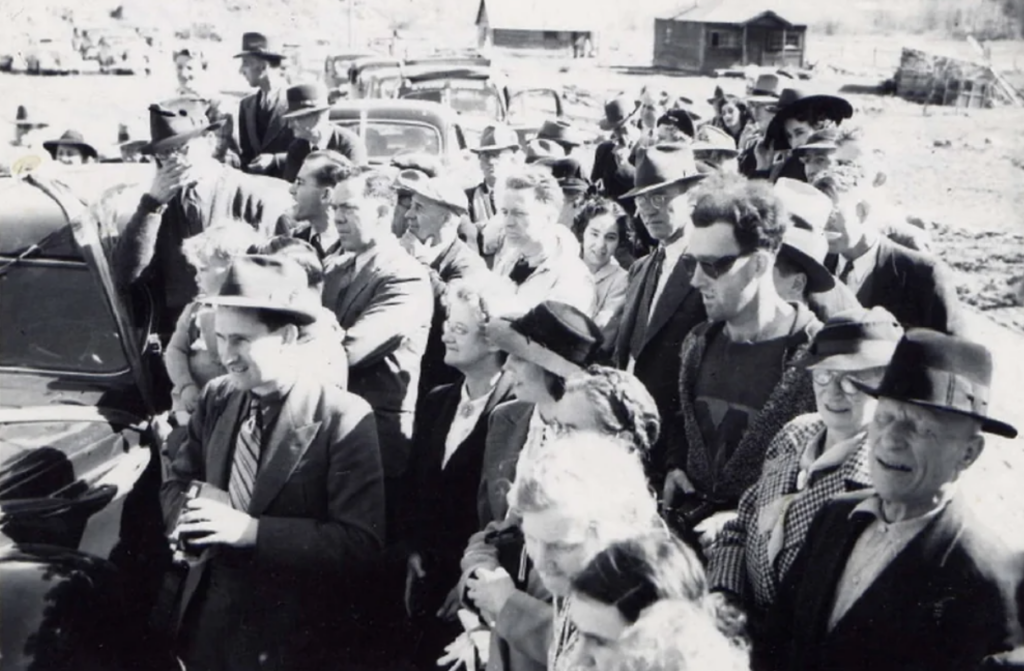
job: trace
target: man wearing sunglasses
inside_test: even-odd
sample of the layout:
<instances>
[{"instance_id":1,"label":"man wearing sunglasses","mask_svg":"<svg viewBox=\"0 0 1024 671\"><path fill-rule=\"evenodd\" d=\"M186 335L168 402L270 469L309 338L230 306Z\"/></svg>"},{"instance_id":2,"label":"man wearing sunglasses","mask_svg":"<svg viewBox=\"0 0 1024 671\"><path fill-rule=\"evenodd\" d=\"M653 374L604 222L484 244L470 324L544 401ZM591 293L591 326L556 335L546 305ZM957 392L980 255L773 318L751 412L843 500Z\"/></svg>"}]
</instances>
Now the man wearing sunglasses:
<instances>
[{"instance_id":1,"label":"man wearing sunglasses","mask_svg":"<svg viewBox=\"0 0 1024 671\"><path fill-rule=\"evenodd\" d=\"M708 319L693 330L681 346L680 411L665 416L681 418L670 439L664 503L679 531L707 548L727 521L733 518L739 498L759 477L766 449L777 432L794 417L814 410L814 393L808 371L793 363L803 355L821 323L805 305L785 302L774 284L774 267L788 222L781 202L766 182L722 175L709 178L696 199L687 251L680 262L692 273L692 285L701 294Z\"/></svg>"},{"instance_id":2,"label":"man wearing sunglasses","mask_svg":"<svg viewBox=\"0 0 1024 671\"><path fill-rule=\"evenodd\" d=\"M687 232L691 227L690 191L706 176L698 172L692 150L684 144L658 144L647 149L637 169L634 188L623 197L635 197L638 213L652 238L658 241L658 248L631 266L624 308L611 324L617 324L617 331L608 340L614 344L613 361L615 366L633 373L647 388L656 402L662 417L671 417L678 407L679 350L685 336L706 317L699 293L690 287L690 276L679 261L686 247ZM665 441L660 440L651 450L652 480L657 484L664 475Z\"/></svg>"}]
</instances>

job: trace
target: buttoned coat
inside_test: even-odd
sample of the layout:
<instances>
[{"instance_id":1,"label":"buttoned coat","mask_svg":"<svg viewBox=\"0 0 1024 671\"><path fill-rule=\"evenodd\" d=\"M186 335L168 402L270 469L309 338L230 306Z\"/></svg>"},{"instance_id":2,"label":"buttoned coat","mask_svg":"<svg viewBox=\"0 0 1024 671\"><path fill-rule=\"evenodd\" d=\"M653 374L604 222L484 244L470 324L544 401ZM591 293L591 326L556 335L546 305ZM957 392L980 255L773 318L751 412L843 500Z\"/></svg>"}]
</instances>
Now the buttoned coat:
<instances>
[{"instance_id":1,"label":"buttoned coat","mask_svg":"<svg viewBox=\"0 0 1024 671\"><path fill-rule=\"evenodd\" d=\"M243 98L239 104L239 140L241 165L244 170L257 156L263 154L273 155L274 160L271 168L265 175L278 178L283 172L286 155L294 138L294 134L283 115L288 112L286 87L281 86L271 90L267 95L268 101L266 110L260 108L258 91ZM261 115L266 129L261 135L258 128Z\"/></svg>"}]
</instances>

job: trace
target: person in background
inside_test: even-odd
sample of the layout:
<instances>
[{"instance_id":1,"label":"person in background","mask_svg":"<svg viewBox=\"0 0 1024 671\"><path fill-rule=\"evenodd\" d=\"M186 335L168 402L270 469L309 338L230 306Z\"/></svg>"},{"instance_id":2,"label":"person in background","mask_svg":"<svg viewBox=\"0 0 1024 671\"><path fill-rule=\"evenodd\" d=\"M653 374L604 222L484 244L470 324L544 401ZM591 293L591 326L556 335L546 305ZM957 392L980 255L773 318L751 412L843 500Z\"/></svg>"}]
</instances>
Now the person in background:
<instances>
[{"instance_id":1,"label":"person in background","mask_svg":"<svg viewBox=\"0 0 1024 671\"><path fill-rule=\"evenodd\" d=\"M688 143L693 141L695 137L694 123L691 117L685 110L673 109L665 112L657 121L657 135L658 143Z\"/></svg>"},{"instance_id":2,"label":"person in background","mask_svg":"<svg viewBox=\"0 0 1024 671\"><path fill-rule=\"evenodd\" d=\"M693 228L682 263L691 269L692 283L702 296L708 320L690 331L680 351L679 408L667 416L678 418L670 431L669 470L664 489L664 504L683 538L698 541L706 550L727 521L733 519L741 495L758 480L768 444L788 421L815 408L810 374L798 364L821 324L805 306L786 302L779 295L774 282L774 265L788 222L782 204L767 182L735 176L721 176L702 185L693 210Z\"/></svg>"},{"instance_id":3,"label":"person in background","mask_svg":"<svg viewBox=\"0 0 1024 671\"><path fill-rule=\"evenodd\" d=\"M338 153L329 150L314 152L308 155L290 187L290 192L294 200L292 218L299 226L292 235L296 238L312 245L322 262L340 251L340 239L334 223L334 214L331 202L331 192L351 163Z\"/></svg>"},{"instance_id":4,"label":"person in background","mask_svg":"<svg viewBox=\"0 0 1024 671\"><path fill-rule=\"evenodd\" d=\"M951 334L963 334L965 327L964 318L951 271L942 261L929 254L915 251L899 245L882 234L884 210L870 172L862 161L837 167L819 178L815 186L833 199L834 209L826 230L830 252L825 262L826 267L854 292L860 303L866 307L881 306L893 313L905 328L924 327Z\"/></svg>"},{"instance_id":5,"label":"person in background","mask_svg":"<svg viewBox=\"0 0 1024 671\"><path fill-rule=\"evenodd\" d=\"M547 169L537 166L526 166L508 174L502 183L501 200L501 215L504 221L504 242L499 256L495 258L494 273L509 278L517 287L516 293L523 307L535 306L545 300L561 301L572 305L589 316L595 314L596 295L593 278L579 256L578 245L568 229L558 224L557 218L562 208L563 195L556 180Z\"/></svg>"},{"instance_id":6,"label":"person in background","mask_svg":"<svg viewBox=\"0 0 1024 671\"><path fill-rule=\"evenodd\" d=\"M554 159L565 158L565 151L559 144L551 140L535 138L526 143L524 156L526 164L531 164L543 159Z\"/></svg>"},{"instance_id":7,"label":"person in background","mask_svg":"<svg viewBox=\"0 0 1024 671\"><path fill-rule=\"evenodd\" d=\"M708 171L726 174L736 174L738 170L736 143L728 133L712 125L704 125L698 130L696 139L691 146L698 164L705 166Z\"/></svg>"},{"instance_id":8,"label":"person in background","mask_svg":"<svg viewBox=\"0 0 1024 671\"><path fill-rule=\"evenodd\" d=\"M656 96L648 86L644 86L640 92L639 101L639 111L637 120L641 133L639 144L644 147L656 144L659 140L657 132L657 121L666 111L660 97Z\"/></svg>"},{"instance_id":9,"label":"person in background","mask_svg":"<svg viewBox=\"0 0 1024 671\"><path fill-rule=\"evenodd\" d=\"M757 140L757 124L745 100L741 97L725 94L717 88L715 97L710 101L715 111L715 117L706 125L724 131L733 140L734 146L742 150L748 147Z\"/></svg>"},{"instance_id":10,"label":"person in background","mask_svg":"<svg viewBox=\"0 0 1024 671\"><path fill-rule=\"evenodd\" d=\"M67 165L77 165L95 162L98 158L97 150L90 144L85 141L83 135L75 130L67 130L58 139L44 141L43 146L53 159L60 163Z\"/></svg>"},{"instance_id":11,"label":"person in background","mask_svg":"<svg viewBox=\"0 0 1024 671\"><path fill-rule=\"evenodd\" d=\"M362 139L352 131L330 122L330 104L327 99L327 90L322 84L300 84L286 89L287 111L282 115L295 137L288 147L283 164L274 166L284 180L291 182L295 180L307 156L314 152L330 150L338 153L354 164L364 164L367 160L366 146Z\"/></svg>"},{"instance_id":12,"label":"person in background","mask_svg":"<svg viewBox=\"0 0 1024 671\"><path fill-rule=\"evenodd\" d=\"M878 402L854 385L855 381L874 387L880 382L903 331L894 317L882 308L858 308L832 317L814 337L804 365L812 374L817 411L791 420L773 439L765 455L765 465L759 480L741 497L738 517L726 525L709 552L708 572L712 589L727 594L731 601L741 606L758 625L775 599L777 590L800 550L815 514L829 501L839 494L871 487L866 431Z\"/></svg>"},{"instance_id":13,"label":"person in background","mask_svg":"<svg viewBox=\"0 0 1024 671\"><path fill-rule=\"evenodd\" d=\"M563 195L563 205L557 221L568 229L572 228L581 206L591 188L590 183L584 178L580 164L576 159L567 157L553 158L541 158L535 161L534 164L548 168L557 181Z\"/></svg>"},{"instance_id":14,"label":"person in background","mask_svg":"<svg viewBox=\"0 0 1024 671\"><path fill-rule=\"evenodd\" d=\"M1014 439L1017 429L988 415L993 368L991 353L982 345L927 329L909 330L897 345L880 384L853 383L859 391L878 398L878 405L868 426L869 466L874 489L838 496L822 508L808 530L804 544L785 577L754 646L755 668L768 670L837 669L884 671L910 669L948 670L980 668L987 657L1005 654L1024 645L1024 556L975 513L960 483L984 450L986 433Z\"/></svg>"},{"instance_id":15,"label":"person in background","mask_svg":"<svg viewBox=\"0 0 1024 671\"><path fill-rule=\"evenodd\" d=\"M416 153L404 153L393 156L390 163L391 167L399 171L395 179L396 201L392 231L399 240L406 233L408 222L405 216L412 202L412 192L407 186L407 182L414 182L422 179L438 177L442 170L442 166L437 158L428 154ZM460 223L460 238L472 247L476 247L477 231L466 215Z\"/></svg>"},{"instance_id":16,"label":"person in background","mask_svg":"<svg viewBox=\"0 0 1024 671\"><path fill-rule=\"evenodd\" d=\"M32 147L34 143L30 141L37 131L49 127L49 123L38 118L32 117L29 113L25 105L18 105L13 123L15 134L11 141L11 145L15 147Z\"/></svg>"},{"instance_id":17,"label":"person in background","mask_svg":"<svg viewBox=\"0 0 1024 671\"><path fill-rule=\"evenodd\" d=\"M599 124L602 131L610 132L610 138L596 147L590 179L601 195L619 201L628 213L634 210L632 199L620 200L633 188L636 169L635 164L635 150L642 136L642 132L637 125L637 117L641 106L629 96L621 95L606 102L604 109L604 117Z\"/></svg>"},{"instance_id":18,"label":"person in background","mask_svg":"<svg viewBox=\"0 0 1024 671\"><path fill-rule=\"evenodd\" d=\"M239 106L239 123L240 159L242 169L247 172L275 177L281 177L287 153L295 137L284 116L288 109L286 93L287 82L283 66L285 56L266 35L255 32L247 32L242 35L242 50L235 57L241 59L240 72L250 86L259 90L242 99Z\"/></svg>"},{"instance_id":19,"label":"person in background","mask_svg":"<svg viewBox=\"0 0 1024 671\"><path fill-rule=\"evenodd\" d=\"M623 252L631 255L632 238L631 221L622 208L612 201L601 197L595 197L586 201L573 222L573 231L580 242L583 261L593 276L597 296L594 321L600 328L605 329L625 302L628 283L628 274L618 261L617 255Z\"/></svg>"},{"instance_id":20,"label":"person in background","mask_svg":"<svg viewBox=\"0 0 1024 671\"><path fill-rule=\"evenodd\" d=\"M837 127L845 120L853 117L853 107L846 99L836 95L788 88L782 91L777 106L777 111L765 131L765 140L754 149L758 159L759 176L764 176L773 181L781 177L787 177L807 182L803 162L792 153L806 143L812 133L831 127ZM776 160L773 165L768 160ZM772 157L777 151L781 154Z\"/></svg>"},{"instance_id":21,"label":"person in background","mask_svg":"<svg viewBox=\"0 0 1024 671\"><path fill-rule=\"evenodd\" d=\"M193 97L206 100L208 104L207 117L210 123L220 123L217 133L218 139L215 155L218 161L234 168L241 168L238 146L234 136L235 126L233 115L223 109L222 101L208 89L206 82L200 81L200 73L206 73L208 64L204 55L192 48L181 48L172 53L178 85L175 93L176 97Z\"/></svg>"},{"instance_id":22,"label":"person in background","mask_svg":"<svg viewBox=\"0 0 1024 671\"><path fill-rule=\"evenodd\" d=\"M476 225L478 232L474 239L467 241L471 247L475 241L482 256L491 260L500 245L501 227L501 219L496 217L500 205L496 200L495 188L499 181L523 164L524 160L517 132L506 124L496 124L485 128L481 136L479 146L471 149L478 157L484 181L467 192L469 204L469 217L472 223Z\"/></svg>"},{"instance_id":23,"label":"person in background","mask_svg":"<svg viewBox=\"0 0 1024 671\"><path fill-rule=\"evenodd\" d=\"M583 144L580 130L568 120L563 118L546 119L537 132L536 139L553 142L560 146L564 152L565 156L572 156L576 149Z\"/></svg>"},{"instance_id":24,"label":"person in background","mask_svg":"<svg viewBox=\"0 0 1024 671\"><path fill-rule=\"evenodd\" d=\"M432 667L446 645L460 632L455 613L459 595L456 588L460 575L460 560L468 538L479 529L477 503L491 413L513 397L513 376L502 371L507 355L486 340L484 328L492 305L506 305L512 298L511 288L486 271L451 280L448 287L444 325L444 363L459 373L456 381L436 387L425 395L417 414L412 453L400 520L407 547L405 609L420 636L413 657L420 668Z\"/></svg>"}]
</instances>

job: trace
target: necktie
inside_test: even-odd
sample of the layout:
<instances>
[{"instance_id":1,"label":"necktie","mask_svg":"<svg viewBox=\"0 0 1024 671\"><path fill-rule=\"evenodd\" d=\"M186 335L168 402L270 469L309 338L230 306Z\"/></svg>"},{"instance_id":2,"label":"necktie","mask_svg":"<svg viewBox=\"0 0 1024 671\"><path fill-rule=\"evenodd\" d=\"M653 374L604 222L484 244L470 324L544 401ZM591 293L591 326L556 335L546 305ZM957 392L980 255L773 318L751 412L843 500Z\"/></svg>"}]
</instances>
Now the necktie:
<instances>
[{"instance_id":1,"label":"necktie","mask_svg":"<svg viewBox=\"0 0 1024 671\"><path fill-rule=\"evenodd\" d=\"M652 266L648 274L647 280L644 286L633 327L630 350L633 355L637 355L645 340L647 326L653 306L653 298L659 282L665 259L665 251L664 246L659 246L653 254L651 262Z\"/></svg>"},{"instance_id":2,"label":"necktie","mask_svg":"<svg viewBox=\"0 0 1024 671\"><path fill-rule=\"evenodd\" d=\"M247 512L252 496L253 489L258 470L262 438L261 416L258 397L251 395L245 418L242 422L238 432L228 490L231 505L238 510Z\"/></svg>"},{"instance_id":3,"label":"necktie","mask_svg":"<svg viewBox=\"0 0 1024 671\"><path fill-rule=\"evenodd\" d=\"M853 261L847 260L843 269L840 273L838 277L839 281L845 284L849 284L849 278L853 270L854 266Z\"/></svg>"},{"instance_id":4,"label":"necktie","mask_svg":"<svg viewBox=\"0 0 1024 671\"><path fill-rule=\"evenodd\" d=\"M520 258L513 267L509 275L510 279L517 285L521 285L531 276L535 269L529 265L525 258Z\"/></svg>"},{"instance_id":5,"label":"necktie","mask_svg":"<svg viewBox=\"0 0 1024 671\"><path fill-rule=\"evenodd\" d=\"M202 218L200 214L199 200L195 184L190 184L181 190L180 195L182 208L187 224L188 236L200 234L204 229Z\"/></svg>"}]
</instances>

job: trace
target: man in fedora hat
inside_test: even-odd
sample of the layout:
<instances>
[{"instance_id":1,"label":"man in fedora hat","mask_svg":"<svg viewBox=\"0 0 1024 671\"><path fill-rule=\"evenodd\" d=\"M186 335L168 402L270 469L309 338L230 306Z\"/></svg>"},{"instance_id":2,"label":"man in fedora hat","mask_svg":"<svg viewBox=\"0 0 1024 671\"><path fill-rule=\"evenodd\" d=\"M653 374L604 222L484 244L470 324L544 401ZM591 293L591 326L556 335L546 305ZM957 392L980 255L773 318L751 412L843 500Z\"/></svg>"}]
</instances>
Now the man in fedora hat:
<instances>
[{"instance_id":1,"label":"man in fedora hat","mask_svg":"<svg viewBox=\"0 0 1024 671\"><path fill-rule=\"evenodd\" d=\"M370 407L362 398L312 377L298 375L299 329L316 320L320 307L301 267L292 259L280 256L245 255L235 258L218 295L207 299L215 308L214 321L221 358L229 373L206 386L162 490L162 504L173 542L193 560L183 590L177 651L187 668L206 669L264 668L275 669L323 668L343 661L360 639L353 607L366 569L377 559L383 545L384 489L377 433Z\"/></svg>"},{"instance_id":2,"label":"man in fedora hat","mask_svg":"<svg viewBox=\"0 0 1024 671\"><path fill-rule=\"evenodd\" d=\"M563 206L558 219L559 223L571 229L581 206L592 186L583 176L581 164L575 158L567 157L552 157L537 160L536 164L548 168L556 179L563 194Z\"/></svg>"},{"instance_id":3,"label":"man in fedora hat","mask_svg":"<svg viewBox=\"0 0 1024 671\"><path fill-rule=\"evenodd\" d=\"M853 382L863 392L880 399L868 430L871 475L875 490L837 497L818 514L765 622L765 629L755 640L755 669L839 669L880 671L911 669L978 669L984 658L1023 645L1022 619L1024 604L1024 558L971 512L957 482L977 460L985 445L984 432L1012 438L1018 434L1013 427L988 416L993 358L984 346L927 329L909 330L898 345L879 385Z\"/></svg>"},{"instance_id":4,"label":"man in fedora hat","mask_svg":"<svg viewBox=\"0 0 1024 671\"><path fill-rule=\"evenodd\" d=\"M365 143L358 135L351 131L331 123L329 117L330 104L327 99L327 90L322 84L300 84L287 89L288 111L283 115L296 138L289 146L285 160L282 176L286 181L293 182L307 155L314 151L327 150L336 151L356 165L365 163L367 159Z\"/></svg>"},{"instance_id":5,"label":"man in fedora hat","mask_svg":"<svg viewBox=\"0 0 1024 671\"><path fill-rule=\"evenodd\" d=\"M505 124L497 124L486 127L482 132L479 145L471 150L477 155L483 176L483 182L466 192L469 203L469 219L480 229L476 240L466 240L470 244L477 244L481 255L486 259L492 259L500 243L500 222L492 222L499 209L495 201L495 189L498 179L524 162L524 158L518 135L511 127Z\"/></svg>"},{"instance_id":6,"label":"man in fedora hat","mask_svg":"<svg viewBox=\"0 0 1024 671\"><path fill-rule=\"evenodd\" d=\"M459 373L444 364L445 348L442 338L442 329L446 313L445 304L448 282L488 270L481 257L458 238L458 227L468 208L465 191L451 178L437 177L423 180L403 182L412 195L410 206L405 215L408 227L401 240L405 248L415 258L425 265L430 276L434 297L434 311L425 353L422 362L419 394L421 401L430 390L439 385L455 381Z\"/></svg>"},{"instance_id":7,"label":"man in fedora hat","mask_svg":"<svg viewBox=\"0 0 1024 671\"><path fill-rule=\"evenodd\" d=\"M738 173L738 165L737 160L738 152L735 140L726 132L715 126L705 124L700 129L692 146L696 160L705 166L711 171L730 174Z\"/></svg>"},{"instance_id":8,"label":"man in fedora hat","mask_svg":"<svg viewBox=\"0 0 1024 671\"><path fill-rule=\"evenodd\" d=\"M58 139L43 141L43 146L53 159L60 163L67 165L75 165L97 161L98 154L95 148L84 140L83 136L79 131L68 129Z\"/></svg>"},{"instance_id":9,"label":"man in fedora hat","mask_svg":"<svg viewBox=\"0 0 1024 671\"><path fill-rule=\"evenodd\" d=\"M243 171L277 177L281 175L288 150L295 136L284 117L288 110L286 91L286 81L282 66L285 56L267 35L255 32L246 32L242 38L242 50L235 57L241 59L240 72L250 86L260 90L240 100L239 109L239 125L240 157Z\"/></svg>"},{"instance_id":10,"label":"man in fedora hat","mask_svg":"<svg viewBox=\"0 0 1024 671\"><path fill-rule=\"evenodd\" d=\"M671 417L678 407L679 349L690 329L707 318L699 294L691 288L689 273L679 261L686 247L686 235L691 225L691 191L705 176L699 173L692 152L683 144L658 144L648 149L637 168L634 189L627 194L635 197L639 216L657 245L655 251L631 265L625 302L620 316L611 323L617 324L612 360L615 366L631 372L642 381L657 403L662 417ZM651 461L656 482L664 477L666 440L660 439L653 449Z\"/></svg>"},{"instance_id":11,"label":"man in fedora hat","mask_svg":"<svg viewBox=\"0 0 1024 671\"><path fill-rule=\"evenodd\" d=\"M291 226L288 214L292 205L285 182L245 174L216 162L214 155L218 123L209 123L205 101L193 98L181 98L153 105L149 107L151 140L140 150L153 158L158 168L153 183L141 198L136 211L120 236L114 254L113 267L118 285L126 290L142 283L149 288L155 302L156 332L169 338L181 310L197 295L194 273L181 251L181 242L225 219L244 221L268 237L277 234L289 234Z\"/></svg>"},{"instance_id":12,"label":"man in fedora hat","mask_svg":"<svg viewBox=\"0 0 1024 671\"><path fill-rule=\"evenodd\" d=\"M233 115L223 109L223 101L200 80L199 74L206 72L208 65L205 56L194 47L183 47L174 51L172 55L178 85L175 97L194 97L206 100L208 104L207 117L211 123L223 122L218 131L219 142L215 154L219 161L235 168L240 168L239 148L234 137L235 124Z\"/></svg>"},{"instance_id":13,"label":"man in fedora hat","mask_svg":"<svg viewBox=\"0 0 1024 671\"><path fill-rule=\"evenodd\" d=\"M604 110L604 117L599 123L600 129L611 132L610 139L598 145L595 150L594 159L590 177L590 181L598 186L601 193L612 199L622 198L626 192L633 188L635 169L634 162L634 151L641 137L641 132L636 122L640 108L637 101L626 95L621 95L606 102ZM633 211L631 198L622 204L628 213Z\"/></svg>"},{"instance_id":14,"label":"man in fedora hat","mask_svg":"<svg viewBox=\"0 0 1024 671\"><path fill-rule=\"evenodd\" d=\"M305 159L290 189L294 202L292 217L300 227L292 235L311 244L322 262L340 252L340 240L334 224L334 214L331 202L331 193L344 174L346 168L352 164L339 153L328 150L311 152Z\"/></svg>"},{"instance_id":15,"label":"man in fedora hat","mask_svg":"<svg viewBox=\"0 0 1024 671\"><path fill-rule=\"evenodd\" d=\"M15 135L10 144L16 147L21 147L30 146L26 139L35 131L49 126L49 123L31 116L25 105L18 105L14 121Z\"/></svg>"},{"instance_id":16,"label":"man in fedora hat","mask_svg":"<svg viewBox=\"0 0 1024 671\"><path fill-rule=\"evenodd\" d=\"M570 121L560 118L545 120L537 132L536 139L550 141L560 145L566 156L571 156L574 150L583 144L580 131Z\"/></svg>"}]
</instances>

